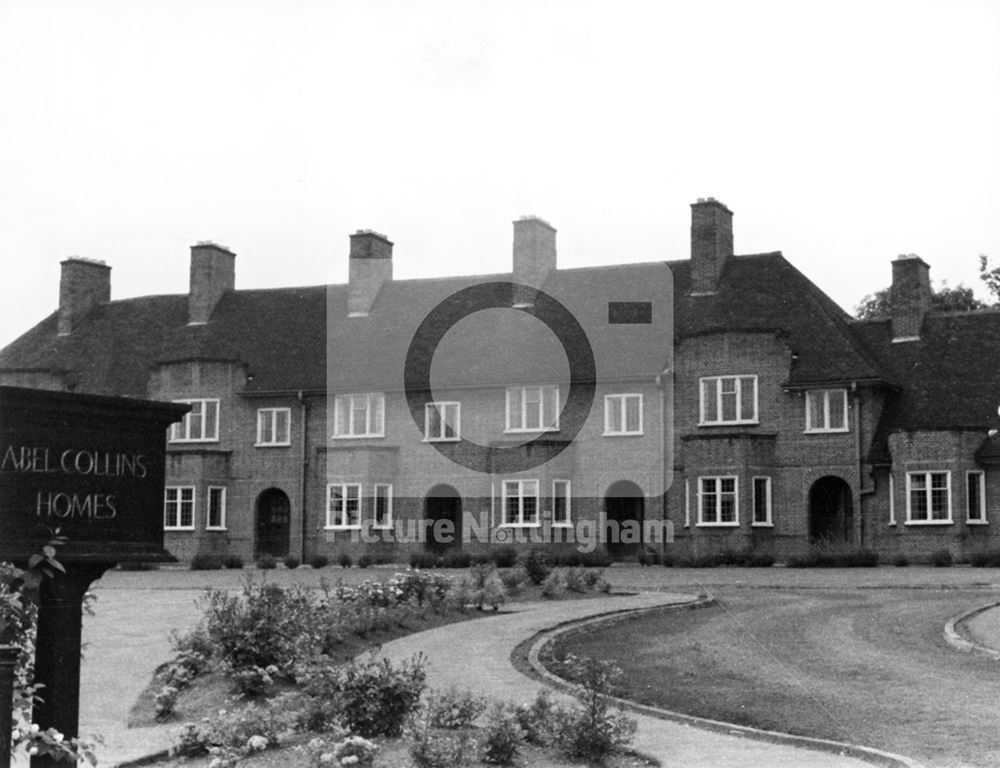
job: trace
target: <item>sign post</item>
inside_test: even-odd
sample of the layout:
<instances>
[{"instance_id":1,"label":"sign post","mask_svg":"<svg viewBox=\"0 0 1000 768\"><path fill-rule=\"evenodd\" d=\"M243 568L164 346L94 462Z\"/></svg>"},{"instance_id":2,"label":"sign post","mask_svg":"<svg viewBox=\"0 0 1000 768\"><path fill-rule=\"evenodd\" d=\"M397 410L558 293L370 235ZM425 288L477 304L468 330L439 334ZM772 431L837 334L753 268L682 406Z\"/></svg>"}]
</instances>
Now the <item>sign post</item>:
<instances>
[{"instance_id":1,"label":"sign post","mask_svg":"<svg viewBox=\"0 0 1000 768\"><path fill-rule=\"evenodd\" d=\"M67 571L41 581L34 681L41 684L43 703L36 707L33 719L42 729L53 727L68 737L78 736L82 600L91 583L117 562L155 562L170 559L163 547L162 515L167 427L188 411L185 405L5 387L0 387L0 558L23 567L57 533L67 541L57 556ZM47 768L58 765L49 755L33 756L31 768ZM0 727L10 732L2 719Z\"/></svg>"}]
</instances>

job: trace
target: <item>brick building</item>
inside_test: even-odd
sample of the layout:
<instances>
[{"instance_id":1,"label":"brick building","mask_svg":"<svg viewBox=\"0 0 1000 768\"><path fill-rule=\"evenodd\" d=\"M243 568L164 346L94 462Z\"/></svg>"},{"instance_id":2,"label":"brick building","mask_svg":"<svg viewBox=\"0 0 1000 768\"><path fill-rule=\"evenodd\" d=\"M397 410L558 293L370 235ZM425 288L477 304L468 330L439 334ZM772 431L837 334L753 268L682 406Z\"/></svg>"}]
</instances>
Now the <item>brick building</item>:
<instances>
[{"instance_id":1,"label":"brick building","mask_svg":"<svg viewBox=\"0 0 1000 768\"><path fill-rule=\"evenodd\" d=\"M639 529L647 544L692 554L751 548L787 558L820 540L921 557L946 546L957 556L1000 544L990 520L1000 509L1000 447L987 433L1000 426L1000 312L931 313L928 266L912 255L892 261L892 318L874 322L855 322L778 253L734 256L732 212L712 198L692 204L691 253L685 260L588 269L558 269L553 228L535 217L515 221L512 271L501 275L425 280L393 280L393 243L375 231L351 235L349 281L344 285L264 290L235 290L235 254L210 242L192 246L189 294L110 300L110 267L81 259L63 261L59 310L0 352L0 384L189 402L192 412L168 434L168 477L164 511L167 547L182 559L204 551L257 555L362 553L400 559L414 549L451 547L477 549L528 540L588 544L611 523L612 540L602 543L615 558L636 555ZM675 541L661 545L655 524L669 522Z\"/></svg>"}]
</instances>

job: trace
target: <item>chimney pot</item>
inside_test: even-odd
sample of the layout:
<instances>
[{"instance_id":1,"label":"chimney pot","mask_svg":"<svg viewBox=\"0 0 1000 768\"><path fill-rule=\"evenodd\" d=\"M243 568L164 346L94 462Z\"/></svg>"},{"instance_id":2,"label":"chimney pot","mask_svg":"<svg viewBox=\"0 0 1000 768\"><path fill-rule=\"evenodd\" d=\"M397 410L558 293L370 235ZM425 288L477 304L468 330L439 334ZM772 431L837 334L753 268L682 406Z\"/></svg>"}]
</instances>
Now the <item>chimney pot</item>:
<instances>
[{"instance_id":1,"label":"chimney pot","mask_svg":"<svg viewBox=\"0 0 1000 768\"><path fill-rule=\"evenodd\" d=\"M58 335L70 335L82 319L95 305L110 301L110 277L111 267L102 261L78 257L72 257L61 262L61 269L58 323Z\"/></svg>"},{"instance_id":2,"label":"chimney pot","mask_svg":"<svg viewBox=\"0 0 1000 768\"><path fill-rule=\"evenodd\" d=\"M393 244L384 234L368 229L358 229L350 238L349 278L348 293L348 311L350 316L368 316L383 285L392 280L392 258Z\"/></svg>"},{"instance_id":3,"label":"chimney pot","mask_svg":"<svg viewBox=\"0 0 1000 768\"><path fill-rule=\"evenodd\" d=\"M917 254L902 254L892 262L892 283L890 297L892 332L892 342L898 342L919 340L924 316L930 309L932 295L929 276L929 267Z\"/></svg>"},{"instance_id":4,"label":"chimney pot","mask_svg":"<svg viewBox=\"0 0 1000 768\"><path fill-rule=\"evenodd\" d=\"M189 324L204 324L208 322L219 301L226 292L235 289L235 254L227 248L210 241L200 241L191 248L189 306Z\"/></svg>"},{"instance_id":5,"label":"chimney pot","mask_svg":"<svg viewBox=\"0 0 1000 768\"><path fill-rule=\"evenodd\" d=\"M706 199L700 197L697 203L691 204L692 213L691 232L691 292L694 296L716 293L719 280L727 259L733 255L733 243L732 212L722 203L710 197Z\"/></svg>"}]
</instances>

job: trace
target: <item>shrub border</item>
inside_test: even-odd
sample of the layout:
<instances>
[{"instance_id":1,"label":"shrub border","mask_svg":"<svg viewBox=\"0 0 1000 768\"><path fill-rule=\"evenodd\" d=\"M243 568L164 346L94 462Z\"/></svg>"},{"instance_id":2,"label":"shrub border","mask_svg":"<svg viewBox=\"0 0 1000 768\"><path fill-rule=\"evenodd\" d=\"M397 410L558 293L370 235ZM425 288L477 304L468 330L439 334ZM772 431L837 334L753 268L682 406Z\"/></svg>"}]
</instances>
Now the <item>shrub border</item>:
<instances>
[{"instance_id":1,"label":"shrub border","mask_svg":"<svg viewBox=\"0 0 1000 768\"><path fill-rule=\"evenodd\" d=\"M911 758L865 746L756 728L690 715L614 697L607 697L618 706L642 714L664 720L672 721L710 731L742 736L760 741L815 750L841 756L853 757L885 768L925 768L922 764ZM514 656L523 653L526 646L528 663L537 677L558 690L573 695L577 686L552 672L541 662L540 656L544 647L560 636L587 626L617 622L654 611L668 611L689 610L707 607L715 603L714 597L701 597L692 602L618 611L566 622L538 633L519 645L514 652Z\"/></svg>"}]
</instances>

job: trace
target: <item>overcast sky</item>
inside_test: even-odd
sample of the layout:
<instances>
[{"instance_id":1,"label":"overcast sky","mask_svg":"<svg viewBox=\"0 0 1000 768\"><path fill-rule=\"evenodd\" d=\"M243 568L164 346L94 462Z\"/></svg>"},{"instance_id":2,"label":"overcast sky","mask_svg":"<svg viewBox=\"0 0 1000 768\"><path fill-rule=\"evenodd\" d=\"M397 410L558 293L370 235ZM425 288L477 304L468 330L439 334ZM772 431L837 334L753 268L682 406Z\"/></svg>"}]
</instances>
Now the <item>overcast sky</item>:
<instances>
[{"instance_id":1,"label":"overcast sky","mask_svg":"<svg viewBox=\"0 0 1000 768\"><path fill-rule=\"evenodd\" d=\"M0 0L0 347L56 309L60 260L76 254L112 264L112 298L187 291L189 245L211 239L236 251L238 289L346 281L349 234L362 227L385 232L395 243L395 275L400 278L509 270L513 219L532 212L558 228L559 264L564 267L687 258L691 201L712 195L733 209L737 254L778 250L849 311L864 294L888 284L892 257L913 251L930 263L932 279L977 286L978 253L1000 259L1000 4L991 0L592 2L291 1L131 2Z\"/></svg>"}]
</instances>

